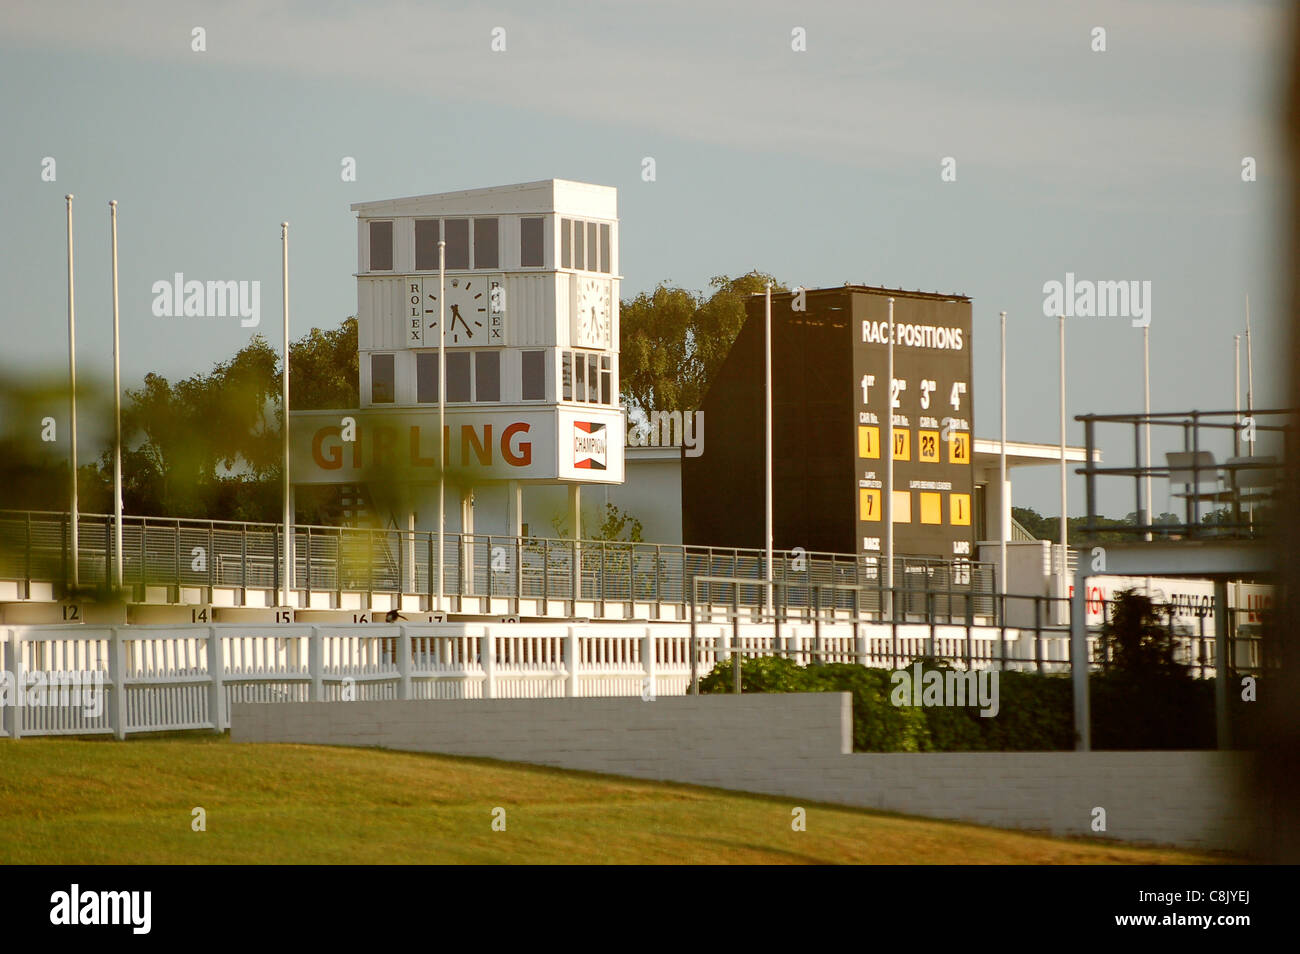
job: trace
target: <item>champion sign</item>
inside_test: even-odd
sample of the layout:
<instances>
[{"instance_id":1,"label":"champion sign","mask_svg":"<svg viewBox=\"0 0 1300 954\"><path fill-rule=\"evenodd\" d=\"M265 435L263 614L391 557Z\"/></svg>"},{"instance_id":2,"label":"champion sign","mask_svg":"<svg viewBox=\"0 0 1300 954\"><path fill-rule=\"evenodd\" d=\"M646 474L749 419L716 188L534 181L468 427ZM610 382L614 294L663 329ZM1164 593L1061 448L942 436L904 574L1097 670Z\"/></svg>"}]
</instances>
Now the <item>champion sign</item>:
<instances>
[{"instance_id":1,"label":"champion sign","mask_svg":"<svg viewBox=\"0 0 1300 954\"><path fill-rule=\"evenodd\" d=\"M605 470L607 466L607 429L605 424L580 421L574 421L574 466L579 469L596 470Z\"/></svg>"}]
</instances>

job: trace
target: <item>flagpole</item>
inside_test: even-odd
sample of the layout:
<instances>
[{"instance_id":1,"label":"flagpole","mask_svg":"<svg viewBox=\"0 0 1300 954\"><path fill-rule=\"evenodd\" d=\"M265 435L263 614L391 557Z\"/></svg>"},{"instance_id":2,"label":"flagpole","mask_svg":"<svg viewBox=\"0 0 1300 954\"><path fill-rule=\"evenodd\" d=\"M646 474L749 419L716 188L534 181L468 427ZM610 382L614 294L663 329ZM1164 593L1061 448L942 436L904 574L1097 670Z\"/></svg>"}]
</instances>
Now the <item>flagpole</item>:
<instances>
[{"instance_id":1,"label":"flagpole","mask_svg":"<svg viewBox=\"0 0 1300 954\"><path fill-rule=\"evenodd\" d=\"M438 397L439 419L438 435L439 447L439 476L438 509L437 610L443 611L444 574L445 570L444 542L445 524L445 458L447 449L445 435L445 402L446 398L445 373L445 239L438 242L439 254L439 297L438 343L439 391Z\"/></svg>"},{"instance_id":2,"label":"flagpole","mask_svg":"<svg viewBox=\"0 0 1300 954\"><path fill-rule=\"evenodd\" d=\"M885 572L886 576L885 605L889 619L893 620L894 550L893 505L894 464L893 409L894 350L894 297L888 297L888 322L889 326L886 392L886 418L883 430L887 446L884 502L882 515L885 521Z\"/></svg>"},{"instance_id":3,"label":"flagpole","mask_svg":"<svg viewBox=\"0 0 1300 954\"><path fill-rule=\"evenodd\" d=\"M772 392L772 346L771 281L766 284L764 340L765 370L765 522L764 541L766 558L765 573L768 584L766 604L769 613L774 613L774 602L772 593L774 520L773 511L773 415Z\"/></svg>"},{"instance_id":4,"label":"flagpole","mask_svg":"<svg viewBox=\"0 0 1300 954\"><path fill-rule=\"evenodd\" d=\"M1145 492L1144 497L1145 513L1138 515L1146 527L1152 525L1151 443L1151 424L1150 420L1151 410L1150 384L1149 341L1149 324L1143 328L1144 394L1145 419L1144 428L1144 446ZM1144 534L1144 540L1148 541L1152 540L1152 532L1148 529Z\"/></svg>"},{"instance_id":5,"label":"flagpole","mask_svg":"<svg viewBox=\"0 0 1300 954\"><path fill-rule=\"evenodd\" d=\"M286 607L290 606L294 566L294 547L291 504L290 445L289 422L290 401L289 382L290 373L289 324L288 221L281 223L282 233L283 341L282 403L284 416L282 449L283 453L283 505L284 547L283 602Z\"/></svg>"},{"instance_id":6,"label":"flagpole","mask_svg":"<svg viewBox=\"0 0 1300 954\"><path fill-rule=\"evenodd\" d=\"M1060 550L1060 596L1065 597L1068 592L1068 584L1066 578L1068 571L1067 477L1066 452L1066 367L1065 344L1065 315L1059 315L1060 433L1059 443L1060 461L1060 502L1061 512L1059 522Z\"/></svg>"},{"instance_id":7,"label":"flagpole","mask_svg":"<svg viewBox=\"0 0 1300 954\"><path fill-rule=\"evenodd\" d=\"M1000 314L1001 326L1001 437L1000 448L999 521L1000 555L999 574L1001 578L1001 593L1005 597L1008 591L1007 570L1007 540L1010 528L1010 503L1007 489L1006 458L1007 410L1006 339L1006 326L1007 312L1003 310ZM1005 598L1001 610L1001 616L1005 616Z\"/></svg>"},{"instance_id":8,"label":"flagpole","mask_svg":"<svg viewBox=\"0 0 1300 954\"><path fill-rule=\"evenodd\" d=\"M122 588L124 578L122 472L122 455L120 361L120 328L117 229L117 200L110 200L112 261L114 397L115 428L113 473L114 529L113 547L114 551L114 585L119 592Z\"/></svg>"},{"instance_id":9,"label":"flagpole","mask_svg":"<svg viewBox=\"0 0 1300 954\"><path fill-rule=\"evenodd\" d=\"M74 590L79 586L79 536L78 477L76 411L75 316L73 234L72 203L75 195L68 193L65 197L67 210L68 313L69 335L70 421L71 498L70 509L71 584Z\"/></svg>"}]
</instances>

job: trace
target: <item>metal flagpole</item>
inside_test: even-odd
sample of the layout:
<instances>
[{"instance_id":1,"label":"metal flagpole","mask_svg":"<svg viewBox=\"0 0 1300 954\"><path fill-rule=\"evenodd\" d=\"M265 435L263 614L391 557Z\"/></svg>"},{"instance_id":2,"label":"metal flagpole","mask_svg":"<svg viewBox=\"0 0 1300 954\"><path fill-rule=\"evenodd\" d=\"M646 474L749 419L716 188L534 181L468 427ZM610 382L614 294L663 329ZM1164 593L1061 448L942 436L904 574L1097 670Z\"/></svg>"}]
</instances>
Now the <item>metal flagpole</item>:
<instances>
[{"instance_id":1,"label":"metal flagpole","mask_svg":"<svg viewBox=\"0 0 1300 954\"><path fill-rule=\"evenodd\" d=\"M1253 354L1250 319L1249 295L1246 294L1246 334L1247 372L1246 407L1247 415L1251 420L1251 440L1247 441L1248 456L1253 457L1255 448L1253 410ZM1248 521L1253 527L1253 499L1248 505Z\"/></svg>"},{"instance_id":2,"label":"metal flagpole","mask_svg":"<svg viewBox=\"0 0 1300 954\"><path fill-rule=\"evenodd\" d=\"M438 509L437 610L443 610L444 575L445 491L445 458L447 450L445 436L445 304L445 240L440 240L438 244L439 252L439 297L438 343L439 391L438 397L439 419L438 437L439 445L439 494Z\"/></svg>"},{"instance_id":3,"label":"metal flagpole","mask_svg":"<svg viewBox=\"0 0 1300 954\"><path fill-rule=\"evenodd\" d=\"M281 223L282 233L283 338L282 406L283 410L283 438L282 442L283 458L283 513L284 535L283 557L284 561L283 584L283 606L291 606L292 579L294 567L294 545L292 525L291 498L289 414L290 407L289 384L290 369L289 336L288 238L287 233L289 222Z\"/></svg>"},{"instance_id":4,"label":"metal flagpole","mask_svg":"<svg viewBox=\"0 0 1300 954\"><path fill-rule=\"evenodd\" d=\"M1064 598L1068 593L1067 575L1068 571L1067 477L1066 454L1066 391L1065 324L1065 315L1059 315L1060 414L1060 503L1061 511L1059 523L1060 547L1060 557L1059 576L1061 587L1060 597Z\"/></svg>"},{"instance_id":5,"label":"metal flagpole","mask_svg":"<svg viewBox=\"0 0 1300 954\"><path fill-rule=\"evenodd\" d=\"M765 358L765 550L766 556L765 573L768 586L766 603L769 614L774 614L774 604L772 591L773 567L774 518L773 513L773 409L772 386L772 346L771 281L766 285L764 338Z\"/></svg>"},{"instance_id":6,"label":"metal flagpole","mask_svg":"<svg viewBox=\"0 0 1300 954\"><path fill-rule=\"evenodd\" d=\"M72 202L75 196L69 193L65 197L67 209L68 312L69 332L70 420L71 499L70 508L71 585L74 589L79 586L78 478L76 411L75 318L73 232Z\"/></svg>"},{"instance_id":7,"label":"metal flagpole","mask_svg":"<svg viewBox=\"0 0 1300 954\"><path fill-rule=\"evenodd\" d=\"M1234 430L1234 456L1240 456L1241 391L1240 380L1240 354L1241 334L1234 334L1234 422L1236 426Z\"/></svg>"},{"instance_id":8,"label":"metal flagpole","mask_svg":"<svg viewBox=\"0 0 1300 954\"><path fill-rule=\"evenodd\" d=\"M114 585L120 591L123 585L124 570L123 537L122 458L122 444L120 398L121 394L120 377L120 319L119 304L116 200L110 200L112 263L114 395L115 428L113 484L114 512L114 536L113 541Z\"/></svg>"},{"instance_id":9,"label":"metal flagpole","mask_svg":"<svg viewBox=\"0 0 1300 954\"><path fill-rule=\"evenodd\" d=\"M1144 494L1145 512L1139 516L1145 526L1150 526L1152 522L1151 443L1151 425L1150 421L1151 409L1150 386L1149 345L1149 325L1143 327L1144 394L1144 401L1146 420L1144 424L1144 448L1145 490ZM1146 541L1152 540L1152 534L1149 529L1143 536Z\"/></svg>"},{"instance_id":10,"label":"metal flagpole","mask_svg":"<svg viewBox=\"0 0 1300 954\"><path fill-rule=\"evenodd\" d=\"M885 521L885 573L886 585L885 596L888 619L892 620L894 615L893 600L894 575L893 571L894 541L893 517L894 451L893 418L894 342L894 297L889 297L888 302L888 318L889 328L886 391L886 418L883 430L887 446L885 488L882 515Z\"/></svg>"},{"instance_id":11,"label":"metal flagpole","mask_svg":"<svg viewBox=\"0 0 1300 954\"><path fill-rule=\"evenodd\" d=\"M1001 326L1001 438L1000 447L999 522L1000 556L999 572L1001 579L1001 593L1005 597L1008 591L1007 568L1007 539L1010 528L1010 501L1007 489L1006 454L1007 414L1006 327L1007 312L1003 310L1000 314ZM1005 599L1002 609L1003 616L1005 612Z\"/></svg>"}]
</instances>

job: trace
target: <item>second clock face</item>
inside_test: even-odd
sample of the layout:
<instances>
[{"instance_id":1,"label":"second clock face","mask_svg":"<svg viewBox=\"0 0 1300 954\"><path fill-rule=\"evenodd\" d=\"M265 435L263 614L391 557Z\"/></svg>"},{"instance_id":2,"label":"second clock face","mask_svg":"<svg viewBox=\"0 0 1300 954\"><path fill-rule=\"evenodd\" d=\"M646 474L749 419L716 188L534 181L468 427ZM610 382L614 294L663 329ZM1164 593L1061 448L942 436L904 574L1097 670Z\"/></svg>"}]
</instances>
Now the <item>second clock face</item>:
<instances>
[{"instance_id":1,"label":"second clock face","mask_svg":"<svg viewBox=\"0 0 1300 954\"><path fill-rule=\"evenodd\" d=\"M598 279L578 278L575 322L576 344L580 346L607 349L611 346L612 317L611 312L611 287L608 281Z\"/></svg>"},{"instance_id":2,"label":"second clock face","mask_svg":"<svg viewBox=\"0 0 1300 954\"><path fill-rule=\"evenodd\" d=\"M490 298L489 280L485 277L473 276L458 276L445 279L446 299L440 310L446 321L445 346L460 346L502 344L501 340L491 341L489 312ZM425 278L423 285L424 293L425 347L434 347L438 343L440 309L438 280Z\"/></svg>"}]
</instances>

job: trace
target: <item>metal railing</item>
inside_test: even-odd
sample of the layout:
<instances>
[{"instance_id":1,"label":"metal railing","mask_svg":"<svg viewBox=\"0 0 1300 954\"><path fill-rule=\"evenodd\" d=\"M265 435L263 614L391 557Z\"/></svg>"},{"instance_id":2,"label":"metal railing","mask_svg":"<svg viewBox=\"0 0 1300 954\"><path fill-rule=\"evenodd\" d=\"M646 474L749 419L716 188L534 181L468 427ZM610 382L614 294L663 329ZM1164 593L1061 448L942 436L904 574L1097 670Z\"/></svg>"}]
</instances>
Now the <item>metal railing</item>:
<instances>
[{"instance_id":1,"label":"metal railing","mask_svg":"<svg viewBox=\"0 0 1300 954\"><path fill-rule=\"evenodd\" d=\"M1081 415L1074 418L1085 425L1086 464L1075 471L1085 477L1089 534L1102 530L1161 540L1188 538L1254 539L1267 532L1267 523L1255 519L1254 507L1269 503L1280 481L1284 465L1291 453L1294 411L1283 409L1251 411L1197 411L1147 414ZM1100 527L1098 521L1096 479L1100 477L1126 477L1134 480L1134 511L1138 516L1133 525ZM1102 466L1095 459L1098 425L1132 427L1132 465ZM1142 514L1153 514L1153 503L1148 498L1148 484L1156 480L1182 502L1182 522L1160 523L1142 520ZM1183 450L1166 454L1162 464L1153 458L1144 464L1144 446L1151 428L1181 430Z\"/></svg>"},{"instance_id":2,"label":"metal railing","mask_svg":"<svg viewBox=\"0 0 1300 954\"><path fill-rule=\"evenodd\" d=\"M763 550L609 541L449 533L443 539L444 576L442 592L448 596L577 601L595 603L660 603L685 607L691 599L691 581L698 577L766 578ZM123 519L123 583L133 601L157 600L151 590L166 588L165 601L181 602L181 589L200 590L209 603L215 589L281 590L282 555L280 525L177 518L129 517ZM421 595L432 599L438 590L437 532L309 526L295 526L293 590L314 592ZM994 565L962 560L946 561L896 557L893 587L906 613L956 617L992 615L995 605ZM68 514L54 512L0 511L0 580L17 582L21 598L30 598L32 581L65 585L70 578ZM771 576L781 584L790 610L812 610L818 587L849 584L865 588L863 610L879 614L884 583L877 565L852 554L777 552ZM79 518L78 578L83 586L107 586L112 578L112 517L83 513ZM845 591L822 589L839 607L847 608ZM745 605L756 606L757 590L747 591Z\"/></svg>"}]
</instances>

